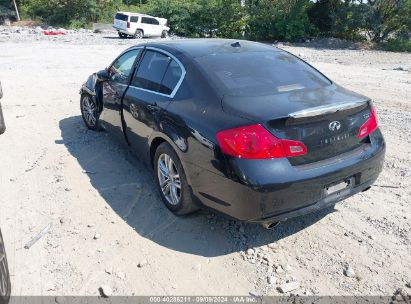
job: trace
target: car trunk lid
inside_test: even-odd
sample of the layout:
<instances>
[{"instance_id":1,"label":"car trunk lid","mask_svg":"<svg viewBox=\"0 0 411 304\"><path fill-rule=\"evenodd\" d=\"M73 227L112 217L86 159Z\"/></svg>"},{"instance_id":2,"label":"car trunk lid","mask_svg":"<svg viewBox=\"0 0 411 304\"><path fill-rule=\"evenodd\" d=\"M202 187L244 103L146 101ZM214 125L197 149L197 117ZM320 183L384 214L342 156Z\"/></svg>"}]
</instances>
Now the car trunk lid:
<instances>
[{"instance_id":1,"label":"car trunk lid","mask_svg":"<svg viewBox=\"0 0 411 304\"><path fill-rule=\"evenodd\" d=\"M302 165L331 158L359 147L367 141L368 137L359 140L358 133L360 128L370 115L370 105L367 98L334 85L325 88L298 90L281 94L275 94L267 96L224 96L222 103L224 111L241 116L262 124L274 135L279 138L299 141L305 144L307 151L305 155L289 158L291 165Z\"/></svg>"}]
</instances>

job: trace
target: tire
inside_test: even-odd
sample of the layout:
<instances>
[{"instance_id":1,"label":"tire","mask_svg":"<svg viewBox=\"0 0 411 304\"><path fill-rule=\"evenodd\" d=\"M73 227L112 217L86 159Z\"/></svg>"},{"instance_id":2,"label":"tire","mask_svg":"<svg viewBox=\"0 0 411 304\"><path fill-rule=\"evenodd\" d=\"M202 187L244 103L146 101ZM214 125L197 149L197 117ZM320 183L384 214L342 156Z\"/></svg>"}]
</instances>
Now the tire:
<instances>
[{"instance_id":1,"label":"tire","mask_svg":"<svg viewBox=\"0 0 411 304\"><path fill-rule=\"evenodd\" d=\"M81 95L80 103L80 107L83 120L88 129L96 131L100 130L99 119L99 114L97 110L98 108L94 98L90 95L86 93L85 93Z\"/></svg>"},{"instance_id":2,"label":"tire","mask_svg":"<svg viewBox=\"0 0 411 304\"><path fill-rule=\"evenodd\" d=\"M162 30L161 37L162 38L167 38L168 36L168 32L164 30L163 32Z\"/></svg>"},{"instance_id":3,"label":"tire","mask_svg":"<svg viewBox=\"0 0 411 304\"><path fill-rule=\"evenodd\" d=\"M0 230L0 247L1 245L0 252L0 304L5 304L9 302L11 291L11 287L10 276L7 262L7 258L5 254L3 239Z\"/></svg>"},{"instance_id":4,"label":"tire","mask_svg":"<svg viewBox=\"0 0 411 304\"><path fill-rule=\"evenodd\" d=\"M159 192L166 207L176 215L185 215L193 212L199 209L193 202L193 199L189 185L188 185L185 173L181 163L176 153L168 143L162 143L157 148L154 159L154 171ZM171 164L173 175L173 182L167 185L162 187L161 184L165 180L164 176L170 173L170 166ZM180 189L176 186L172 186L180 184ZM175 189L175 196L172 194L174 193L173 189ZM175 178L177 176L180 178Z\"/></svg>"},{"instance_id":5,"label":"tire","mask_svg":"<svg viewBox=\"0 0 411 304\"><path fill-rule=\"evenodd\" d=\"M137 29L133 37L137 39L142 39L144 36L144 34L142 30L138 29Z\"/></svg>"},{"instance_id":6,"label":"tire","mask_svg":"<svg viewBox=\"0 0 411 304\"><path fill-rule=\"evenodd\" d=\"M119 38L123 39L127 38L128 35L120 32L118 32L118 34Z\"/></svg>"}]
</instances>

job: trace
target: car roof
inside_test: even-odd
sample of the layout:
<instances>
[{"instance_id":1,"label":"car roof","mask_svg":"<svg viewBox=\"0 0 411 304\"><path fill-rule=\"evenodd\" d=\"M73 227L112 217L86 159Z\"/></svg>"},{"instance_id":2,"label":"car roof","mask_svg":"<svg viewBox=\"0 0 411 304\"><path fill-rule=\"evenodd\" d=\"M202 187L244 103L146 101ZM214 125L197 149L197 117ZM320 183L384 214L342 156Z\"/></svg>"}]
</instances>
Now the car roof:
<instances>
[{"instance_id":1,"label":"car roof","mask_svg":"<svg viewBox=\"0 0 411 304\"><path fill-rule=\"evenodd\" d=\"M166 41L147 43L146 46L157 47L165 50L178 52L192 58L196 58L219 53L228 53L251 52L256 52L279 51L279 50L271 45L244 40L224 39L210 39L205 38L201 39L179 39Z\"/></svg>"},{"instance_id":2,"label":"car roof","mask_svg":"<svg viewBox=\"0 0 411 304\"><path fill-rule=\"evenodd\" d=\"M135 16L142 16L156 18L158 17L154 17L146 14L136 13L130 12L118 11L117 14L121 13L120 14Z\"/></svg>"}]
</instances>

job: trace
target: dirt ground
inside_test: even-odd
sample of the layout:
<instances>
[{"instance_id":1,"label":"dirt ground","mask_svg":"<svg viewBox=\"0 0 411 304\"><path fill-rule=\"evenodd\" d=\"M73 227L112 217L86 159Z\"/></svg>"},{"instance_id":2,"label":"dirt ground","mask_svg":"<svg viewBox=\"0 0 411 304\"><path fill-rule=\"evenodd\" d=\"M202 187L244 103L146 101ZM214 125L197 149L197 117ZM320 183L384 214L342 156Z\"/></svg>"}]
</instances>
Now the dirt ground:
<instances>
[{"instance_id":1,"label":"dirt ground","mask_svg":"<svg viewBox=\"0 0 411 304\"><path fill-rule=\"evenodd\" d=\"M123 50L138 41L116 39L114 35L73 34L56 38L22 33L0 34L0 77L4 91L3 108L8 130L0 138L0 224L6 244L12 278L12 295L99 295L99 287L111 289L113 295L276 295L281 284L297 281L300 285L293 294L324 295L391 295L399 288L410 294L411 271L411 54L358 50L338 50L304 47L280 46L308 61L336 82L373 99L378 110L379 122L388 144L384 170L373 188L336 205L335 209L330 209L283 223L274 230L265 230L259 226L239 223L205 211L183 218L175 217L163 206L150 173L127 149L114 142L107 134L87 131L82 121L79 108L79 88L88 75L105 67ZM23 248L26 243L50 223L50 231L29 249Z\"/></svg>"}]
</instances>

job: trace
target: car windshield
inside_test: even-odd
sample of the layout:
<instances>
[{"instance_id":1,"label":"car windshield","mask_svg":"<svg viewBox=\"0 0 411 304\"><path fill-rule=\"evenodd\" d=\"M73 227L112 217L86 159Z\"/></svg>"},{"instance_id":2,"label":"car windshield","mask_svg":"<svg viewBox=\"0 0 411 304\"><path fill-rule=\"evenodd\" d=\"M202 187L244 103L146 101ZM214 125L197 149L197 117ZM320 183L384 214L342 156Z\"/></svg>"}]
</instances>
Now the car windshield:
<instances>
[{"instance_id":1,"label":"car windshield","mask_svg":"<svg viewBox=\"0 0 411 304\"><path fill-rule=\"evenodd\" d=\"M330 85L331 83L327 78L306 63L294 56L285 52L279 51L269 51L265 52L230 52L216 53L196 58L196 60L209 77L212 82L225 94L237 96L253 96L275 94L305 89L314 89Z\"/></svg>"}]
</instances>

